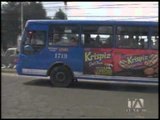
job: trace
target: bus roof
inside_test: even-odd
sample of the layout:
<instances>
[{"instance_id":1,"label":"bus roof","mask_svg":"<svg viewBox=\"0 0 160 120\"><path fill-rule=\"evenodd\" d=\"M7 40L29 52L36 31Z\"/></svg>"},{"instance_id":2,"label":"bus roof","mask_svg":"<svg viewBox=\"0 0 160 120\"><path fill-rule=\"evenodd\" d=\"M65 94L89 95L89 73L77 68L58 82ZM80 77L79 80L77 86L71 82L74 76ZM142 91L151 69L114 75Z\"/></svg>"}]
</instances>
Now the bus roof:
<instances>
[{"instance_id":1,"label":"bus roof","mask_svg":"<svg viewBox=\"0 0 160 120\"><path fill-rule=\"evenodd\" d=\"M102 21L98 20L28 20L27 23L29 25L34 24L38 24L36 23L41 24L77 24L81 25L86 24L94 25L92 24L96 25L94 24L101 25L105 25L103 24L110 25L131 25L140 26L138 25L143 26L158 26L158 22L150 21L114 21L100 20Z\"/></svg>"}]
</instances>

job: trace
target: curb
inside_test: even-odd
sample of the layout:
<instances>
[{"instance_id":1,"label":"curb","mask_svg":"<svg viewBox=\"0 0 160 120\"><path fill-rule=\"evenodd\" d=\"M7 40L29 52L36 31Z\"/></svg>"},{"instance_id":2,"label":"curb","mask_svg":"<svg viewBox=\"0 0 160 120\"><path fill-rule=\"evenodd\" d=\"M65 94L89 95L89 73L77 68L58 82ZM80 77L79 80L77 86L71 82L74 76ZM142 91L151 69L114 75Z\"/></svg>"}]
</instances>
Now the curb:
<instances>
[{"instance_id":1,"label":"curb","mask_svg":"<svg viewBox=\"0 0 160 120\"><path fill-rule=\"evenodd\" d=\"M1 72L8 73L16 73L16 69L1 69Z\"/></svg>"}]
</instances>

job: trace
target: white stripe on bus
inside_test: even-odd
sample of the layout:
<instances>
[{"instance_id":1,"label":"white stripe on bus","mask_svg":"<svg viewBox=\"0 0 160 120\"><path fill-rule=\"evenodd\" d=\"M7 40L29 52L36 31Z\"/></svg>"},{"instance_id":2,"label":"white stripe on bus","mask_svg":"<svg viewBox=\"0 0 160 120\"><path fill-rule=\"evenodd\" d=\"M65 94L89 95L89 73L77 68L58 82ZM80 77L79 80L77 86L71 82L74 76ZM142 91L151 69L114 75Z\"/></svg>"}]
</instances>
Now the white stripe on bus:
<instances>
[{"instance_id":1,"label":"white stripe on bus","mask_svg":"<svg viewBox=\"0 0 160 120\"><path fill-rule=\"evenodd\" d=\"M22 73L26 74L39 75L46 75L47 74L47 70L41 69L28 69L24 68L23 70L22 68Z\"/></svg>"}]
</instances>

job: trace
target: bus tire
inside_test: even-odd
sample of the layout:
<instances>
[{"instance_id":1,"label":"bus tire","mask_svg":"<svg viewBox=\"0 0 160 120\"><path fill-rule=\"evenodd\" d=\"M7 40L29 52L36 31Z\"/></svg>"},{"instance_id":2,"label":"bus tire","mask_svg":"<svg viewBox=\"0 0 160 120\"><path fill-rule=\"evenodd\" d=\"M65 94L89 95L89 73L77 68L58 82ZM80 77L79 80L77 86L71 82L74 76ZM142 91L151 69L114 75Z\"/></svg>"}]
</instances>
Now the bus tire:
<instances>
[{"instance_id":1,"label":"bus tire","mask_svg":"<svg viewBox=\"0 0 160 120\"><path fill-rule=\"evenodd\" d=\"M53 86L58 87L67 87L73 82L73 78L72 71L68 69L68 68L63 65L59 66L57 66L53 68L50 75L50 79Z\"/></svg>"}]
</instances>

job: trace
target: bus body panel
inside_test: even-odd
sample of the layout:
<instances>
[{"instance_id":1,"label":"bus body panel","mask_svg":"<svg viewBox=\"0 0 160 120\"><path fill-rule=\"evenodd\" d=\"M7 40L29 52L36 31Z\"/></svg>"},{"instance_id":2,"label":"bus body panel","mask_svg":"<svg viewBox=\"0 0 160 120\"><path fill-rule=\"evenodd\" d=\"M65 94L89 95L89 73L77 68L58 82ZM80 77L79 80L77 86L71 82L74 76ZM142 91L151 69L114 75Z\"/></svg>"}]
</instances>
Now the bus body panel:
<instances>
[{"instance_id":1,"label":"bus body panel","mask_svg":"<svg viewBox=\"0 0 160 120\"><path fill-rule=\"evenodd\" d=\"M158 51L154 50L130 49L122 49L100 48L102 49L96 48L86 48L85 51L84 56L85 54L84 61L84 74L98 75L115 76L126 76L145 77L157 77L158 75Z\"/></svg>"},{"instance_id":2,"label":"bus body panel","mask_svg":"<svg viewBox=\"0 0 160 120\"><path fill-rule=\"evenodd\" d=\"M134 49L114 49L113 53L113 57L114 61L113 61L114 66L113 68L115 75L123 76L127 76L144 77L158 77L158 51L154 50L150 50Z\"/></svg>"},{"instance_id":3,"label":"bus body panel","mask_svg":"<svg viewBox=\"0 0 160 120\"><path fill-rule=\"evenodd\" d=\"M20 60L18 66L17 65L18 73L20 74L37 75L35 74L47 76L47 71L51 68L53 64L58 63L62 63L66 65L71 68L72 71L81 72L83 69L83 52L82 48L62 48L54 47L56 48L51 48L47 49L47 48L44 49L39 53L32 55L23 55L25 54L18 56L21 58L19 58ZM74 53L76 52L77 54ZM20 70L21 68L21 72Z\"/></svg>"},{"instance_id":4,"label":"bus body panel","mask_svg":"<svg viewBox=\"0 0 160 120\"><path fill-rule=\"evenodd\" d=\"M113 49L111 48L85 48L84 51L84 74L99 75L104 75L109 76L113 75L112 71L113 65L113 60L112 53Z\"/></svg>"},{"instance_id":5,"label":"bus body panel","mask_svg":"<svg viewBox=\"0 0 160 120\"><path fill-rule=\"evenodd\" d=\"M81 47L77 47L77 46L75 47L51 47L48 49L50 54L51 57L52 55L52 58L47 57L49 58L47 59L50 59L49 64L50 62L49 68L55 63L63 63L69 67L70 67L71 70L74 71L80 72L83 71L83 49Z\"/></svg>"}]
</instances>

